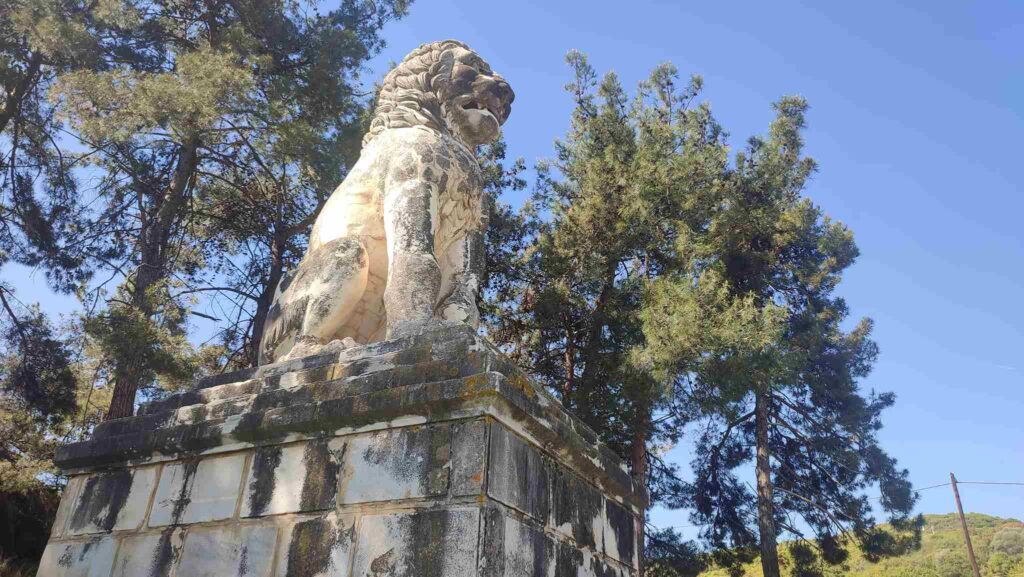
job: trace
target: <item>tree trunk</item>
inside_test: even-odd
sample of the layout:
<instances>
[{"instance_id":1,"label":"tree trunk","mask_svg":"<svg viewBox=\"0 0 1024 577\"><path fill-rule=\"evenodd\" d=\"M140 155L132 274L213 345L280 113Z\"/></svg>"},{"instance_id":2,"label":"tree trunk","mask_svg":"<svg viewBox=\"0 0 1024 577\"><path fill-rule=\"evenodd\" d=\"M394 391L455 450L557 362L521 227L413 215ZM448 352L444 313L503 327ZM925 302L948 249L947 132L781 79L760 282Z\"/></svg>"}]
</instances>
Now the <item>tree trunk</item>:
<instances>
[{"instance_id":1,"label":"tree trunk","mask_svg":"<svg viewBox=\"0 0 1024 577\"><path fill-rule=\"evenodd\" d=\"M636 489L642 491L646 497L647 479L647 428L649 421L646 411L641 423L638 423L634 431L630 455L632 475ZM645 570L645 557L644 553L645 541L646 511L644 510L638 516L636 529L638 564L639 568L638 575L643 575Z\"/></svg>"},{"instance_id":2,"label":"tree trunk","mask_svg":"<svg viewBox=\"0 0 1024 577\"><path fill-rule=\"evenodd\" d=\"M190 138L180 148L174 176L162 198L156 204L156 211L150 219L143 219L144 224L138 240L139 265L133 280L131 307L138 309L147 318L151 316L153 308L148 293L151 287L166 275L167 249L174 223L178 220L191 181L197 166L198 139ZM141 366L142 358L117 359L115 370L115 383L110 406L104 418L108 420L133 416L135 399L145 367ZM145 194L141 186L137 194Z\"/></svg>"},{"instance_id":3,"label":"tree trunk","mask_svg":"<svg viewBox=\"0 0 1024 577\"><path fill-rule=\"evenodd\" d=\"M263 288L257 300L248 352L248 360L251 366L256 367L259 363L260 344L263 337L264 326L271 307L273 303L273 299L284 272L283 247L285 241L276 236L271 247L270 268L267 283Z\"/></svg>"},{"instance_id":4,"label":"tree trunk","mask_svg":"<svg viewBox=\"0 0 1024 577\"><path fill-rule=\"evenodd\" d=\"M774 517L773 486L771 476L769 439L770 413L770 393L766 391L757 391L755 399L756 450L756 470L758 517L761 564L764 577L780 577L780 573Z\"/></svg>"}]
</instances>

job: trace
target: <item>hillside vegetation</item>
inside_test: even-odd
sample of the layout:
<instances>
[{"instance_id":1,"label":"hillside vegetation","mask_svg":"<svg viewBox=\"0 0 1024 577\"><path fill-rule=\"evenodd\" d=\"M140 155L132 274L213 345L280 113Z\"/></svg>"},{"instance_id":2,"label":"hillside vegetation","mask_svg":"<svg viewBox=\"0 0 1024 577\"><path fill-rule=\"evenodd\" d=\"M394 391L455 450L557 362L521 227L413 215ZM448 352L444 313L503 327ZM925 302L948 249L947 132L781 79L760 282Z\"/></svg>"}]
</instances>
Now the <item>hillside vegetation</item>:
<instances>
[{"instance_id":1,"label":"hillside vegetation","mask_svg":"<svg viewBox=\"0 0 1024 577\"><path fill-rule=\"evenodd\" d=\"M820 566L820 574L829 577L973 577L966 551L958 518L955 514L942 515L925 515L921 546L905 555L870 563L856 547L851 547L848 559L838 566ZM975 551L983 577L1024 577L1024 523L1014 519L1006 519L978 514L969 514L967 518ZM782 544L780 548L783 577L805 577L800 571L794 571L792 544ZM760 561L756 559L742 568L746 577L762 577ZM703 572L700 577L728 577L729 573L722 568Z\"/></svg>"}]
</instances>

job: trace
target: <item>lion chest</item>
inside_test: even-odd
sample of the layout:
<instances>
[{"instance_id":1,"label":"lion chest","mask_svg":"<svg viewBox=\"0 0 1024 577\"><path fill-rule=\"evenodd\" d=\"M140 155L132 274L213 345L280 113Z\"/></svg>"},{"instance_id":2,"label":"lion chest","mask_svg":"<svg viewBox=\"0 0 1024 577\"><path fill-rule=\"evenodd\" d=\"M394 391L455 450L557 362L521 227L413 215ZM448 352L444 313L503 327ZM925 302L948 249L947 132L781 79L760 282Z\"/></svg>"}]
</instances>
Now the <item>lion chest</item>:
<instances>
[{"instance_id":1,"label":"lion chest","mask_svg":"<svg viewBox=\"0 0 1024 577\"><path fill-rule=\"evenodd\" d=\"M385 132L363 150L363 154L346 179L330 197L318 216L310 241L310 251L337 238L353 236L379 238L385 237L383 210L389 181L397 185L388 175L399 175L398 182L419 181L433 186L434 194L429 208L435 253L441 254L453 244L484 225L482 175L478 162L469 150L446 135L420 128L407 128Z\"/></svg>"}]
</instances>

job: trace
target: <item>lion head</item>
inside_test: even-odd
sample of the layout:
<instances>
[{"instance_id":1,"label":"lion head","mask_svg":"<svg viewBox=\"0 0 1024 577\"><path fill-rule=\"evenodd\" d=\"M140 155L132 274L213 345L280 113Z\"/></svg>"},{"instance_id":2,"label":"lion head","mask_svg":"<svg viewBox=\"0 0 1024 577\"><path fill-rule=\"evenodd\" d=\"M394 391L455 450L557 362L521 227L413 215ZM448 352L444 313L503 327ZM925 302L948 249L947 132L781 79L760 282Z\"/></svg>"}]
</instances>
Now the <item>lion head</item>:
<instances>
[{"instance_id":1,"label":"lion head","mask_svg":"<svg viewBox=\"0 0 1024 577\"><path fill-rule=\"evenodd\" d=\"M470 147L488 143L497 138L500 126L506 121L510 113L514 94L508 83L499 75L477 54L460 41L448 40L421 45L406 56L400 64L385 76L369 131L363 140L364 147L386 129L419 126L426 126L451 136Z\"/></svg>"}]
</instances>

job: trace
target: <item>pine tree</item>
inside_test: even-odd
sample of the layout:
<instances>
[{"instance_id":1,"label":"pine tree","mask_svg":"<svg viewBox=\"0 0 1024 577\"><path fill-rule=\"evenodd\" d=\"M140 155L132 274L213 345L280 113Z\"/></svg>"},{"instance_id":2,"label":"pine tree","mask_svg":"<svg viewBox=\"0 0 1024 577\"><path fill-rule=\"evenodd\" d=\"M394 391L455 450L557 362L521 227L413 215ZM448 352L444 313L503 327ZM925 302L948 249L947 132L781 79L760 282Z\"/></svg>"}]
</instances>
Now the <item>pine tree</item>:
<instances>
[{"instance_id":1,"label":"pine tree","mask_svg":"<svg viewBox=\"0 0 1024 577\"><path fill-rule=\"evenodd\" d=\"M876 485L882 495L879 505L899 528L913 525L908 517L915 500L907 475L878 445L881 412L895 402L892 393L862 395L857 382L869 373L879 350L870 338L871 320L863 319L849 332L842 325L849 313L846 302L834 293L843 273L859 254L849 228L829 218L801 193L817 165L803 154L802 135L807 103L793 96L775 104L777 115L766 138L753 138L724 176L720 195L706 231L684 240L693 259L685 274L664 276L652 287L644 328L655 363L690 380L690 396L703 424L693 466L696 479L688 491L695 522L705 525L701 535L721 552L726 564L745 550L759 547L764 576L779 576L777 537L782 531L802 539L808 527L814 548L830 563L842 560L844 538L858 538L869 554L881 555L889 543L876 529L866 489ZM752 462L757 486L748 488L735 469Z\"/></svg>"},{"instance_id":2,"label":"pine tree","mask_svg":"<svg viewBox=\"0 0 1024 577\"><path fill-rule=\"evenodd\" d=\"M220 256L225 236L239 233L224 226L223 204L253 198L253 191L268 189L277 209L291 202L296 189L285 181L314 180L316 187L331 179L331 170L309 180L308 173L323 166L339 133L351 134L351 119L359 114L361 102L354 88L360 66L383 46L379 33L385 23L404 14L408 3L400 0L374 4L346 2L327 14L307 4L259 0L226 3L123 0L117 9L121 19L103 37L111 46L100 69L75 71L60 75L50 96L72 129L97 175L92 213L79 238L95 239L79 247L91 268L108 271L112 279L92 286L94 298L108 305L86 325L91 338L103 346L115 387L108 418L131 415L138 387L150 385L159 376L171 383L185 380L194 368L193 349L186 336L195 294L210 288L211 267L227 262ZM257 271L260 282L251 290L233 289L257 301L257 311L268 308L275 267L284 264L270 259L268 271ZM303 231L304 214L283 224L292 237ZM244 242L267 235L266 227L249 230ZM248 203L257 211L266 210L266 203ZM111 281L119 283L112 293L104 288Z\"/></svg>"},{"instance_id":3,"label":"pine tree","mask_svg":"<svg viewBox=\"0 0 1024 577\"><path fill-rule=\"evenodd\" d=\"M677 442L683 414L678 404L677 380L663 379L648 357L642 319L647 288L660 276L676 270L683 261L675 249L676 239L702 218L704 198L709 198L726 157L722 135L706 106L692 105L701 85L699 78L680 86L677 71L669 65L658 67L631 99L613 73L600 80L583 55L573 52L567 58L575 77L567 88L575 104L569 134L556 144L556 159L538 166L538 185L529 203L518 214L500 213L491 234L488 320L491 335L515 359L559 396L564 406L600 432L604 440L629 463L637 486L648 488L653 502L672 505L681 501L678 469L664 462L650 447ZM682 550L664 535L659 551ZM676 556L694 561L687 550Z\"/></svg>"}]
</instances>

